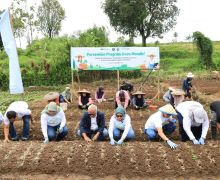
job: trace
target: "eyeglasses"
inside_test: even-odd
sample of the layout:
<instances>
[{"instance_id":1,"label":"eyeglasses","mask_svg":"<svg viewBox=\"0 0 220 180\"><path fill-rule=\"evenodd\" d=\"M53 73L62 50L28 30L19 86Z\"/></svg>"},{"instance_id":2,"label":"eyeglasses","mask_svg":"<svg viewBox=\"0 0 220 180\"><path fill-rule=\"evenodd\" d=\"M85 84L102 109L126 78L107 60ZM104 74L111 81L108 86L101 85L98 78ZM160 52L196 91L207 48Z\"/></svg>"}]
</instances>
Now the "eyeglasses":
<instances>
[{"instance_id":1,"label":"eyeglasses","mask_svg":"<svg viewBox=\"0 0 220 180\"><path fill-rule=\"evenodd\" d=\"M123 115L116 115L116 117L123 117Z\"/></svg>"}]
</instances>

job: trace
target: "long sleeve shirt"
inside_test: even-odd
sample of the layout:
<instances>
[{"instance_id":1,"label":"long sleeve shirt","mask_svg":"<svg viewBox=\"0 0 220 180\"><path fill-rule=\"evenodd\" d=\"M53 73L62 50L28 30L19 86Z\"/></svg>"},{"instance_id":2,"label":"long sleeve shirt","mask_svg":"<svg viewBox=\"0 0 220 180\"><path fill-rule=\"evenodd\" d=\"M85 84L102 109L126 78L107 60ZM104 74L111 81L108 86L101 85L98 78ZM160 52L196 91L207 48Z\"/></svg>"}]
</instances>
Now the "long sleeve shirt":
<instances>
[{"instance_id":1,"label":"long sleeve shirt","mask_svg":"<svg viewBox=\"0 0 220 180\"><path fill-rule=\"evenodd\" d=\"M53 127L59 125L60 123L60 128L63 128L66 124L66 118L63 110L61 108L60 110L56 115L52 116L51 116L45 112L43 114L42 112L41 119L41 128L43 135L45 139L48 139L47 128L48 125Z\"/></svg>"},{"instance_id":2,"label":"long sleeve shirt","mask_svg":"<svg viewBox=\"0 0 220 180\"><path fill-rule=\"evenodd\" d=\"M117 120L115 115L112 116L110 120L109 129L109 136L110 140L114 139L113 136L113 131L116 127L117 128L123 131L121 138L121 140L124 140L126 137L131 127L131 120L130 116L126 114L123 120L121 121L119 121Z\"/></svg>"},{"instance_id":3,"label":"long sleeve shirt","mask_svg":"<svg viewBox=\"0 0 220 180\"><path fill-rule=\"evenodd\" d=\"M192 132L191 129L191 127L200 126L202 125L202 132L201 137L205 139L208 131L209 125L209 120L206 112L205 116L204 119L205 119L204 123L200 124L201 123L196 123L193 116L193 110L195 110L197 108L202 108L203 110L203 106L199 103L195 101L186 101L181 103L176 107L176 109L183 117L183 127L185 131L191 140L195 139L195 137Z\"/></svg>"},{"instance_id":4,"label":"long sleeve shirt","mask_svg":"<svg viewBox=\"0 0 220 180\"><path fill-rule=\"evenodd\" d=\"M17 113L17 117L20 118L21 118L26 115L31 115L31 111L32 110L28 109L28 104L26 102L22 101L16 101L12 103L11 103L7 109L5 114L4 117L4 123L5 125L9 125L10 122L7 116L6 115L8 111L15 111Z\"/></svg>"},{"instance_id":5,"label":"long sleeve shirt","mask_svg":"<svg viewBox=\"0 0 220 180\"><path fill-rule=\"evenodd\" d=\"M130 97L127 91L123 90L125 95L125 101L124 104L125 102L124 107L125 108L129 107L128 106L128 102L129 104ZM120 100L119 94L120 92L119 90L116 94L116 102L118 106L123 104L122 103Z\"/></svg>"}]
</instances>

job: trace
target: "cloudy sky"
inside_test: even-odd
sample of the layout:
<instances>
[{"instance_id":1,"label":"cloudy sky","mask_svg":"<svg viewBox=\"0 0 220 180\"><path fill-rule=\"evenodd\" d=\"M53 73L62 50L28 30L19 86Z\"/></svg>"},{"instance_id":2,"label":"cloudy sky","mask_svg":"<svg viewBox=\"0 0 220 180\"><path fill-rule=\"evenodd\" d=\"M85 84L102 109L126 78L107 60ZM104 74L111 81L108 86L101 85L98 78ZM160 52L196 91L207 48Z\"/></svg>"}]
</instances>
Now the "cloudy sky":
<instances>
[{"instance_id":1,"label":"cloudy sky","mask_svg":"<svg viewBox=\"0 0 220 180\"><path fill-rule=\"evenodd\" d=\"M168 33L164 35L164 38L159 40L161 42L170 42L174 39L173 35L176 31L178 34L178 41L184 41L186 37L191 34L195 31L199 31L212 40L220 40L220 28L219 21L220 13L219 9L220 5L220 0L178 0L177 6L179 7L180 13L176 27ZM103 12L101 5L104 0L58 0L66 11L66 18L63 23L61 35L66 34L70 35L78 31L83 31L95 25L100 26L104 26L109 30L109 36L111 41L116 41L120 34L116 33L110 26L108 18ZM42 1L38 0L27 0L28 3L32 3L34 2L39 4ZM148 38L146 42L153 42L159 39L152 39ZM135 42L140 43L141 41L141 37L135 39ZM0 8L2 2L6 2L6 0L0 0Z\"/></svg>"},{"instance_id":2,"label":"cloudy sky","mask_svg":"<svg viewBox=\"0 0 220 180\"><path fill-rule=\"evenodd\" d=\"M180 9L180 13L176 27L168 33L164 35L164 39L159 41L169 42L172 41L174 32L178 32L178 41L184 41L186 37L190 34L195 31L199 31L203 33L212 40L220 40L220 28L219 21L220 13L219 9L220 5L220 0L179 0L177 5ZM73 31L84 30L94 25L101 26L103 25L108 28L110 35L110 40L115 41L120 35L115 32L110 26L108 18L103 12L101 5L104 0L73 0L71 1L67 0L59 0L59 1L65 9L66 13L66 18L63 23L62 34L71 34ZM141 38L137 38L135 42L141 42ZM147 42L151 41L153 42L157 39L148 39Z\"/></svg>"}]
</instances>

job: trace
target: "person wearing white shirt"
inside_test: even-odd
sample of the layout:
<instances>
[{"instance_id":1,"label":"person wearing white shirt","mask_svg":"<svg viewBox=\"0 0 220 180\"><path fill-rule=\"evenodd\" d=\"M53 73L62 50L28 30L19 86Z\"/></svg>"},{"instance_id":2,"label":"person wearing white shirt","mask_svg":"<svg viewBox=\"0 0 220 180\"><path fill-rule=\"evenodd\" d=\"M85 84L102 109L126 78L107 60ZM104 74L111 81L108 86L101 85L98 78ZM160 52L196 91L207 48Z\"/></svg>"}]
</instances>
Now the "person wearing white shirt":
<instances>
[{"instance_id":1,"label":"person wearing white shirt","mask_svg":"<svg viewBox=\"0 0 220 180\"><path fill-rule=\"evenodd\" d=\"M195 144L197 145L198 144L204 145L209 126L209 120L206 112L203 107L199 102L193 101L187 101L180 103L176 108L176 109L178 113L179 127L181 139L184 142L188 140L190 140Z\"/></svg>"},{"instance_id":2,"label":"person wearing white shirt","mask_svg":"<svg viewBox=\"0 0 220 180\"><path fill-rule=\"evenodd\" d=\"M178 146L170 140L169 139L166 135L170 135L171 134L175 131L176 127L174 123L176 120L171 116L176 116L177 114L172 105L168 104L164 106L160 108L159 107L159 111L151 115L147 121L146 120L145 129L145 133L150 141L155 140L157 137L158 134L164 141L166 141L169 146L173 149L174 149Z\"/></svg>"},{"instance_id":3,"label":"person wearing white shirt","mask_svg":"<svg viewBox=\"0 0 220 180\"><path fill-rule=\"evenodd\" d=\"M17 141L19 140L19 136L18 138L14 125L14 121L16 121L19 119L23 119L23 131L21 139L24 141L28 140L29 138L29 134L31 115L31 111L32 110L28 109L28 105L26 102L22 101L16 101L12 103L11 103L7 109L5 114L4 117L4 130L5 142L8 142L9 140L8 136L10 135L12 141Z\"/></svg>"},{"instance_id":4,"label":"person wearing white shirt","mask_svg":"<svg viewBox=\"0 0 220 180\"><path fill-rule=\"evenodd\" d=\"M56 139L57 141L61 140L68 134L68 130L66 124L66 118L63 110L54 102L50 102L42 112L41 115L41 127L44 138L44 143L47 144L48 142ZM58 130L58 135L57 133Z\"/></svg>"},{"instance_id":5,"label":"person wearing white shirt","mask_svg":"<svg viewBox=\"0 0 220 180\"><path fill-rule=\"evenodd\" d=\"M126 114L125 110L122 106L118 106L115 111L115 113L111 118L110 120L109 131L110 144L112 145L119 144L117 145L122 145L125 139L126 140L133 139L135 138L135 134L133 129L131 125L131 119L129 115L127 114ZM119 141L116 141L117 140Z\"/></svg>"},{"instance_id":6,"label":"person wearing white shirt","mask_svg":"<svg viewBox=\"0 0 220 180\"><path fill-rule=\"evenodd\" d=\"M108 135L108 131L105 125L105 115L104 113L97 110L97 106L93 104L88 107L88 111L83 113L83 114L80 121L79 130L78 130L76 135L79 137L83 137L85 141L89 142L99 140L97 141L102 141L106 139Z\"/></svg>"}]
</instances>

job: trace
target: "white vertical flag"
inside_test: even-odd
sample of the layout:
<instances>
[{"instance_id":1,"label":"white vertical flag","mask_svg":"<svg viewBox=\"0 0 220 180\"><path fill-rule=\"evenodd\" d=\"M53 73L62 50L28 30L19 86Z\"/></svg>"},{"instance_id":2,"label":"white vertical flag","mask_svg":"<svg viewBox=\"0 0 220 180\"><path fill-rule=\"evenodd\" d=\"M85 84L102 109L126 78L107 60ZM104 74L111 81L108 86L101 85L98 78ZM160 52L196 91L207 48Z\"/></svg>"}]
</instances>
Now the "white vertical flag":
<instances>
[{"instance_id":1,"label":"white vertical flag","mask_svg":"<svg viewBox=\"0 0 220 180\"><path fill-rule=\"evenodd\" d=\"M16 46L15 40L13 36L12 29L10 23L9 11L7 10L5 10L0 16L0 31L4 48L9 58L9 79L10 77L9 85L10 93L12 94L16 94L23 93L24 91L21 75L18 59L17 51Z\"/></svg>"}]
</instances>

